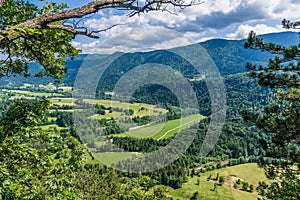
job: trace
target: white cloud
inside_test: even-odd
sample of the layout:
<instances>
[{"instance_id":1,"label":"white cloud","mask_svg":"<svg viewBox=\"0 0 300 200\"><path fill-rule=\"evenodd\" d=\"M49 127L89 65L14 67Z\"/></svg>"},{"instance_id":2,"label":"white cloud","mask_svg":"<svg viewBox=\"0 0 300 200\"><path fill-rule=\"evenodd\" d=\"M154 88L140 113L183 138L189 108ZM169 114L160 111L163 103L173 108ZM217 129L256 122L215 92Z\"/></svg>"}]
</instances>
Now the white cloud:
<instances>
[{"instance_id":1,"label":"white cloud","mask_svg":"<svg viewBox=\"0 0 300 200\"><path fill-rule=\"evenodd\" d=\"M116 34L112 36L107 38L101 42L98 41L87 44L78 44L77 42L73 44L76 48L79 48L83 50L83 53L95 53L108 54L116 52L125 52L148 51L158 49L167 49L175 47L188 45L192 43L182 34L162 27L157 27L153 28L149 27L147 28L138 28L132 29L128 28L124 28L122 34Z\"/></svg>"},{"instance_id":2,"label":"white cloud","mask_svg":"<svg viewBox=\"0 0 300 200\"><path fill-rule=\"evenodd\" d=\"M264 24L258 24L255 26L251 26L244 24L242 25L240 25L236 31L236 32L228 34L227 33L227 38L230 39L243 39L247 38L250 31L254 31L255 32L259 35L261 34L265 34L275 32L281 32L282 30L282 28L280 27L270 27Z\"/></svg>"},{"instance_id":3,"label":"white cloud","mask_svg":"<svg viewBox=\"0 0 300 200\"><path fill-rule=\"evenodd\" d=\"M215 37L202 37L204 38L200 38L198 41L200 44L200 42L204 42L210 40L215 39Z\"/></svg>"},{"instance_id":4,"label":"white cloud","mask_svg":"<svg viewBox=\"0 0 300 200\"><path fill-rule=\"evenodd\" d=\"M244 24L243 24L239 26L236 32L227 34L227 39L243 39L247 38L250 31L253 31L258 35L272 33L287 31L292 31L290 30L284 30L281 25L277 25L276 27L271 27L264 24L257 24L256 26L252 26ZM295 29L294 31L296 31Z\"/></svg>"},{"instance_id":5,"label":"white cloud","mask_svg":"<svg viewBox=\"0 0 300 200\"><path fill-rule=\"evenodd\" d=\"M107 31L101 33L101 43L100 41L89 44L80 44L74 43L75 47L82 48L85 53L97 52L98 53L102 51L106 53L115 51L144 50L159 48L165 48L188 43L184 37L198 42L217 37L222 37L232 39L239 39L248 37L249 31L253 30L259 34L283 31L280 26L273 26L275 20L278 24L284 17L293 20L298 18L300 7L300 1L290 0L275 0L271 1L253 0L209 0L199 5L190 7L178 12L175 16L167 12L152 12L138 16L130 17L123 15L117 15L110 9L108 13L102 11L98 13L98 19L90 19L85 22L85 25L95 30L105 29L115 24L124 24ZM175 36L164 30L167 29L182 33L183 37L175 39ZM236 26L236 30L232 29ZM152 29L152 31L146 31Z\"/></svg>"}]
</instances>

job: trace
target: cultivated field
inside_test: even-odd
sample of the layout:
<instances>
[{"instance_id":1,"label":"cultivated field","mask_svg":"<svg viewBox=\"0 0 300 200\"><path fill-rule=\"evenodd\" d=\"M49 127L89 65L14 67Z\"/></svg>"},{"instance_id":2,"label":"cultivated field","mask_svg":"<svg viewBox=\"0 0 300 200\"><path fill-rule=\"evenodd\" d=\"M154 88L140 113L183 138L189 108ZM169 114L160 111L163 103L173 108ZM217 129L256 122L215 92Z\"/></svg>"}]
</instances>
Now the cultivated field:
<instances>
[{"instance_id":1,"label":"cultivated field","mask_svg":"<svg viewBox=\"0 0 300 200\"><path fill-rule=\"evenodd\" d=\"M174 120L170 120L164 123L155 124L147 125L139 127L136 129L121 134L115 135L113 136L118 136L122 137L127 136L139 138L151 138L159 140L162 139L173 137L177 132L188 128L194 124L197 124L200 120L204 119L204 117L198 114L194 115L191 115L187 117L180 119Z\"/></svg>"},{"instance_id":2,"label":"cultivated field","mask_svg":"<svg viewBox=\"0 0 300 200\"><path fill-rule=\"evenodd\" d=\"M56 97L63 96L62 94L56 93L52 92L54 93L48 92L50 93L42 92L35 92L24 90L1 90L4 92L10 93L14 93L17 97L22 96L27 97L25 96L30 97L52 97L52 96Z\"/></svg>"},{"instance_id":3,"label":"cultivated field","mask_svg":"<svg viewBox=\"0 0 300 200\"><path fill-rule=\"evenodd\" d=\"M109 100L100 100L90 99L86 99L83 101L92 104L96 104L105 106L107 108L111 107L114 108L119 108L125 110L133 109L134 113L132 116L133 117L137 116L142 117L148 115L150 116L151 115L153 116L161 114L165 114L167 111L166 109L160 108L153 105L141 103L129 103L117 101Z\"/></svg>"},{"instance_id":4,"label":"cultivated field","mask_svg":"<svg viewBox=\"0 0 300 200\"><path fill-rule=\"evenodd\" d=\"M106 165L109 165L118 163L120 161L132 158L133 154L129 152L108 152L104 153L98 153L94 154L94 156L97 160Z\"/></svg>"}]
</instances>

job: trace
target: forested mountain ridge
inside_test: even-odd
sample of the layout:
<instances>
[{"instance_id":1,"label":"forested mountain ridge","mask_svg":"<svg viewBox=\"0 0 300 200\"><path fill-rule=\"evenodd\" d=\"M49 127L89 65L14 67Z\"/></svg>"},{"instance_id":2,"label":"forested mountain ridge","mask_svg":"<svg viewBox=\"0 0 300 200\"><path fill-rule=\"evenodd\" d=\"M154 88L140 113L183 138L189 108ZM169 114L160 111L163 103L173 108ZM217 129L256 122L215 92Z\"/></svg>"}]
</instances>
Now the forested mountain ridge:
<instances>
[{"instance_id":1,"label":"forested mountain ridge","mask_svg":"<svg viewBox=\"0 0 300 200\"><path fill-rule=\"evenodd\" d=\"M222 75L227 75L245 72L245 64L248 62L259 64L266 64L273 56L269 53L265 52L253 51L244 48L244 44L245 40L235 40L213 39L198 44L203 46L212 58ZM115 66L112 72L116 78L120 77L122 75L117 71L122 72L143 63L148 63L153 62L165 64L174 67L174 63L178 63L180 58L176 58L168 51L157 50L155 51L140 53L126 53L121 60L123 65ZM268 42L272 42L283 45L298 44L298 34L294 32L283 32L279 33L268 34L261 36ZM67 71L65 78L64 84L72 86L76 77L78 71L83 61L88 55L86 54L81 54L74 61L67 58L67 63L66 67ZM11 77L0 79L2 85L10 82L17 85L23 83L39 83L44 84L53 81L53 79L44 77L43 79L31 77L27 78L16 76L18 77ZM192 66L187 66L184 63L179 66L175 65L175 69L179 69L186 76L191 78L196 71L192 69ZM31 72L30 74L34 74L42 68L32 63L34 67L30 68ZM102 89L111 89L112 86L108 86L113 82L107 81L105 77L103 81L106 81L106 87ZM107 55L99 55L99 59L104 57ZM172 61L165 59L170 57ZM121 68L126 67L126 70Z\"/></svg>"},{"instance_id":2,"label":"forested mountain ridge","mask_svg":"<svg viewBox=\"0 0 300 200\"><path fill-rule=\"evenodd\" d=\"M247 62L265 65L268 63L269 59L274 56L267 52L254 51L244 48L244 44L245 40L212 39L205 42L199 43L209 54L216 65L222 76L246 72L245 66ZM154 51L146 52L126 53L119 59L118 64L113 64L106 72L100 80L101 86L99 89L103 91L108 90L112 90L114 83L127 71L142 64L149 63L155 63L164 64L170 66L176 70L180 71L186 78L192 78L197 75L196 70L181 58L167 50L158 50ZM280 33L267 34L262 36L266 41L287 46L291 44L290 39L294 45L298 43L298 34L294 32L284 32ZM73 84L79 67L82 62L87 55L80 55L76 61L69 61L67 65L66 84L71 85ZM106 55L99 55L99 59L103 58Z\"/></svg>"},{"instance_id":3,"label":"forested mountain ridge","mask_svg":"<svg viewBox=\"0 0 300 200\"><path fill-rule=\"evenodd\" d=\"M237 73L245 72L245 63L250 62L256 64L266 64L273 56L267 52L253 51L249 49L245 49L244 46L245 40L234 40L216 39L212 39L214 40L209 40L205 42L200 43L207 51L211 56L220 71L222 75L236 74ZM283 32L281 33L275 33L263 35L261 36L265 41L274 43L286 46L293 44L298 45L298 34L294 32Z\"/></svg>"}]
</instances>

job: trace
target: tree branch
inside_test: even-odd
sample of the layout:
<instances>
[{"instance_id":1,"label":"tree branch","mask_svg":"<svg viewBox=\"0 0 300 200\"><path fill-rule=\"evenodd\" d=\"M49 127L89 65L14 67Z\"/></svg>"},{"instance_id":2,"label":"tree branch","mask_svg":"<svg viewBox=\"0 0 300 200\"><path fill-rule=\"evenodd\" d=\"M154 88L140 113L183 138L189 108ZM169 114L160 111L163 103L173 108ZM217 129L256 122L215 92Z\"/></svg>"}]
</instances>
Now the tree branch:
<instances>
[{"instance_id":1,"label":"tree branch","mask_svg":"<svg viewBox=\"0 0 300 200\"><path fill-rule=\"evenodd\" d=\"M30 20L24 22L14 27L4 30L0 31L1 38L0 39L0 47L4 46L11 41L15 40L22 36L20 32L17 28L27 29L25 28L34 28L39 29L52 27L51 23L67 19L74 18L81 18L85 16L96 12L101 9L108 8L119 7L123 7L123 4L128 0L105 0L99 1L91 2L82 7L69 10L65 10L63 11L44 14ZM61 27L55 27L75 34L74 30Z\"/></svg>"},{"instance_id":2,"label":"tree branch","mask_svg":"<svg viewBox=\"0 0 300 200\"><path fill-rule=\"evenodd\" d=\"M6 30L0 31L0 49L6 45L10 42L19 38L23 36L19 29L33 28L37 29L41 29L46 28L63 30L75 34L82 34L90 37L97 38L99 37L92 34L88 34L85 30L84 32L76 30L76 28L74 28L62 25L52 25L51 23L62 21L69 19L76 18L81 18L87 15L95 13L101 9L110 8L118 8L126 10L130 10L133 12L128 16L133 16L137 14L152 11L156 11L161 9L162 5L172 5L176 7L184 8L196 4L193 0L189 3L186 4L183 0L147 0L143 5L139 5L136 0L97 0L89 3L81 7L62 11L43 14L34 18L19 24ZM5 3L7 0L0 0L0 5Z\"/></svg>"},{"instance_id":3,"label":"tree branch","mask_svg":"<svg viewBox=\"0 0 300 200\"><path fill-rule=\"evenodd\" d=\"M0 0L0 7L1 7L5 4L7 0Z\"/></svg>"},{"instance_id":4,"label":"tree branch","mask_svg":"<svg viewBox=\"0 0 300 200\"><path fill-rule=\"evenodd\" d=\"M77 34L77 30L72 28L72 27L61 25L53 25L49 24L51 25L46 25L46 27L44 28L55 29L62 30L75 34Z\"/></svg>"},{"instance_id":5,"label":"tree branch","mask_svg":"<svg viewBox=\"0 0 300 200\"><path fill-rule=\"evenodd\" d=\"M74 23L71 25L51 25L51 24L46 26L46 28L52 29L63 30L74 34L75 35L83 35L91 38L98 39L100 38L98 37L100 36L94 35L98 33L107 31L117 26L122 25L126 25L124 24L115 24L107 28L99 30L90 30L86 27L84 27L78 26L78 23ZM85 31L80 31L83 30Z\"/></svg>"}]
</instances>

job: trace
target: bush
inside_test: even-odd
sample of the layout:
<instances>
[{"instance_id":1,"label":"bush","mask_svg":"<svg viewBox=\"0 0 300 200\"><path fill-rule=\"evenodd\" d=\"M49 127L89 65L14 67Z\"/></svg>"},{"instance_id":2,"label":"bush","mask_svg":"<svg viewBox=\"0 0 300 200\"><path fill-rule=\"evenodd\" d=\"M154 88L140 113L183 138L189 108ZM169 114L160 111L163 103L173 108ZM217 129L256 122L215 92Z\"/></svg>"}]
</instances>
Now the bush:
<instances>
[{"instance_id":1,"label":"bush","mask_svg":"<svg viewBox=\"0 0 300 200\"><path fill-rule=\"evenodd\" d=\"M222 186L223 184L225 181L225 180L224 176L220 176L219 178L219 182Z\"/></svg>"}]
</instances>

